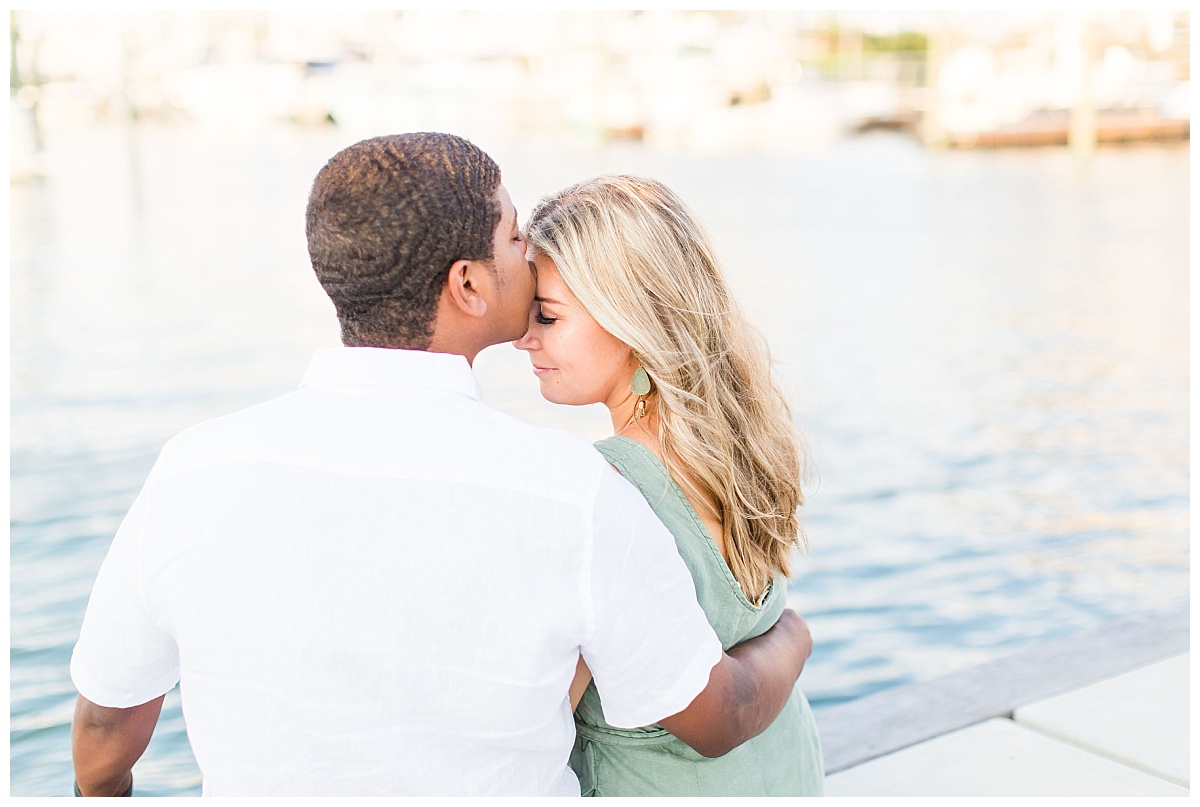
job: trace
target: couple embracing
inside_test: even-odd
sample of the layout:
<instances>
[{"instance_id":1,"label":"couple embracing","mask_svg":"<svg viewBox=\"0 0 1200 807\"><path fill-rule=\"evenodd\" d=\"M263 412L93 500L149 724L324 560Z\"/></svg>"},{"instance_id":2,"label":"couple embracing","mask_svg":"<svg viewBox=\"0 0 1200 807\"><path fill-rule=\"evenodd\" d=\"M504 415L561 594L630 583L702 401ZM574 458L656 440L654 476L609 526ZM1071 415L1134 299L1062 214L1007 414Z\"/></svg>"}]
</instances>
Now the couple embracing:
<instances>
[{"instance_id":1,"label":"couple embracing","mask_svg":"<svg viewBox=\"0 0 1200 807\"><path fill-rule=\"evenodd\" d=\"M70 669L79 694L72 734L77 793L108 796L132 793L132 769L152 734L166 692L179 683L188 737L209 795L820 795L823 764L811 711L796 682L812 648L807 626L785 603L790 556L799 546L800 454L786 402L771 380L767 350L732 301L706 237L680 200L660 182L607 176L577 184L539 203L523 231L497 165L476 146L452 134L420 133L367 139L335 155L316 177L305 218L312 265L337 311L344 347L318 350L297 392L185 430L166 445L114 540L95 585ZM470 364L484 347L513 340L530 357L544 397L559 404L606 404L615 434L593 446L578 436L525 423L486 407Z\"/></svg>"}]
</instances>

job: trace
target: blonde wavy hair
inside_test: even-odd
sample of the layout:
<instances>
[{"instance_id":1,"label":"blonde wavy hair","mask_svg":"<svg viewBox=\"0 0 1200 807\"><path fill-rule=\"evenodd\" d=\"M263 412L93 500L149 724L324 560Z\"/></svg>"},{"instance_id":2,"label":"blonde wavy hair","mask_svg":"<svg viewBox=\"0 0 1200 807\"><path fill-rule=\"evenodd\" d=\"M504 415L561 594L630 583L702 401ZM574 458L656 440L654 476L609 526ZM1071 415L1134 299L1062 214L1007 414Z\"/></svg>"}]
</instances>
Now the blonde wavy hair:
<instances>
[{"instance_id":1,"label":"blonde wavy hair","mask_svg":"<svg viewBox=\"0 0 1200 807\"><path fill-rule=\"evenodd\" d=\"M568 289L600 326L629 346L653 382L659 420L659 438L666 467L695 500L715 503L715 514L722 522L728 565L749 601L757 603L776 574L790 577L792 552L808 545L796 514L805 499L800 485L807 472L807 458L785 398L772 378L769 351L761 335L746 321L730 295L709 240L680 199L659 181L629 176L602 176L572 186L541 202L532 212L527 229L527 242L553 261Z\"/></svg>"}]
</instances>

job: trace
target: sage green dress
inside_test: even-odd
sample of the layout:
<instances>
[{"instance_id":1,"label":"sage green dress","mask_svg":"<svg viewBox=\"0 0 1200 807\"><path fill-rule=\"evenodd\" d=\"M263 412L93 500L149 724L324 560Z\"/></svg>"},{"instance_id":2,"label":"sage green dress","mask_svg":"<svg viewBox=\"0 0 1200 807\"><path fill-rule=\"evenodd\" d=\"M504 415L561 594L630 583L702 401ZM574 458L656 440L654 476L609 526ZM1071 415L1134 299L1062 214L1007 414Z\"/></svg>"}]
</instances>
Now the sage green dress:
<instances>
[{"instance_id":1,"label":"sage green dress","mask_svg":"<svg viewBox=\"0 0 1200 807\"><path fill-rule=\"evenodd\" d=\"M600 698L594 684L589 684L575 713L577 736L570 760L585 796L658 796L821 795L823 791L823 763L816 727L808 702L797 685L780 715L766 731L721 757L707 759L657 725L634 729L614 728L605 722ZM786 605L786 582L781 578L775 581L759 606L749 603L691 504L655 455L640 442L616 435L595 444L602 454L642 492L655 512L673 534L680 553L694 579L698 599L725 650L770 629Z\"/></svg>"}]
</instances>

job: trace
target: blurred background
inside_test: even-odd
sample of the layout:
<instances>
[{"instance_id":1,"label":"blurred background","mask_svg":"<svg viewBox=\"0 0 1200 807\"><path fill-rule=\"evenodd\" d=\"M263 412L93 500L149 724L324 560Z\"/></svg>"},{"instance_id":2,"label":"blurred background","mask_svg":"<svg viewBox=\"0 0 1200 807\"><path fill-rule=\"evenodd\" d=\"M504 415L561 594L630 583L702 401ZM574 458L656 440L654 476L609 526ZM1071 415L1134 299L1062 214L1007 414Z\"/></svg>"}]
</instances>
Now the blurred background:
<instances>
[{"instance_id":1,"label":"blurred background","mask_svg":"<svg viewBox=\"0 0 1200 807\"><path fill-rule=\"evenodd\" d=\"M676 189L713 235L740 303L767 338L815 467L802 517L811 543L788 594L810 623L817 646L801 681L816 708L996 658L1036 643L1177 603L1189 597L1189 339L1190 14L1166 11L1010 12L10 12L10 776L12 796L71 794L69 658L95 574L116 528L164 442L182 427L294 389L314 348L338 344L334 313L308 268L302 216L311 179L333 153L367 136L414 130L448 130L470 138L497 159L522 218L543 195L600 172L651 175ZM608 413L542 402L525 355L504 344L483 352L475 364L488 402L526 419L604 437ZM191 757L175 690L136 777L139 795L199 795L200 774Z\"/></svg>"}]
</instances>

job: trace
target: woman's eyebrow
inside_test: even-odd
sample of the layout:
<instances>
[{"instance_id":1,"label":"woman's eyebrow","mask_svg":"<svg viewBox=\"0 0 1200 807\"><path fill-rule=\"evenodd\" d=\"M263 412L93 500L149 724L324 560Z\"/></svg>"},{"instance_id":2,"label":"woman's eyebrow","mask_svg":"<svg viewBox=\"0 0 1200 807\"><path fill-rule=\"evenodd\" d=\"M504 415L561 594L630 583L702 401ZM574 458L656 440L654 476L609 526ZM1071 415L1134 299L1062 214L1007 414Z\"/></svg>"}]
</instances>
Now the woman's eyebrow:
<instances>
[{"instance_id":1,"label":"woman's eyebrow","mask_svg":"<svg viewBox=\"0 0 1200 807\"><path fill-rule=\"evenodd\" d=\"M540 296L535 295L534 299L536 302L563 305L560 301L551 298Z\"/></svg>"}]
</instances>

